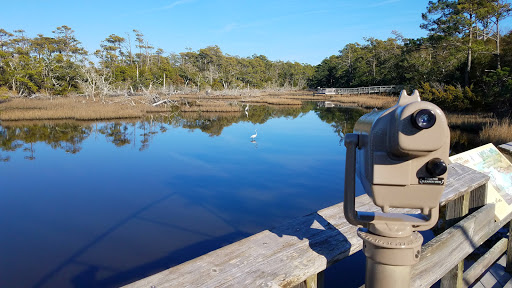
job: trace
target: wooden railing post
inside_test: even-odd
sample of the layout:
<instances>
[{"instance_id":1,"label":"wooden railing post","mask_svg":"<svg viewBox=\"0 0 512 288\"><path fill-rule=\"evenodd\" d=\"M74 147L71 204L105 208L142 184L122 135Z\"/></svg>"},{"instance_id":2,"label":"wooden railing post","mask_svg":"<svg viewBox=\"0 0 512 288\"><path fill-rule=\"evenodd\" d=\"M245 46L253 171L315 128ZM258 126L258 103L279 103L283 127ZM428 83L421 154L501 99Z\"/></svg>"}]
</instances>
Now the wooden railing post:
<instances>
[{"instance_id":1,"label":"wooden railing post","mask_svg":"<svg viewBox=\"0 0 512 288\"><path fill-rule=\"evenodd\" d=\"M324 271L319 272L318 274L314 274L309 277L303 282L299 284L294 286L293 288L324 288Z\"/></svg>"},{"instance_id":2,"label":"wooden railing post","mask_svg":"<svg viewBox=\"0 0 512 288\"><path fill-rule=\"evenodd\" d=\"M460 220L463 216L467 215L469 211L470 195L472 193L467 193L451 202L447 203L446 208L446 219L448 227L452 226ZM441 287L444 288L463 287L463 279L464 261L461 261L446 274L441 280Z\"/></svg>"},{"instance_id":3,"label":"wooden railing post","mask_svg":"<svg viewBox=\"0 0 512 288\"><path fill-rule=\"evenodd\" d=\"M476 188L460 197L446 204L446 227L449 228L458 222L469 213L470 209L485 205L487 190L487 184L486 184ZM463 287L463 281L464 261L461 261L446 274L441 280L441 287L458 287L456 288Z\"/></svg>"},{"instance_id":4,"label":"wooden railing post","mask_svg":"<svg viewBox=\"0 0 512 288\"><path fill-rule=\"evenodd\" d=\"M506 258L506 264L505 271L509 273L512 273L512 221L510 222L509 223L509 229L508 234L509 232L507 248L506 253L507 257Z\"/></svg>"}]
</instances>

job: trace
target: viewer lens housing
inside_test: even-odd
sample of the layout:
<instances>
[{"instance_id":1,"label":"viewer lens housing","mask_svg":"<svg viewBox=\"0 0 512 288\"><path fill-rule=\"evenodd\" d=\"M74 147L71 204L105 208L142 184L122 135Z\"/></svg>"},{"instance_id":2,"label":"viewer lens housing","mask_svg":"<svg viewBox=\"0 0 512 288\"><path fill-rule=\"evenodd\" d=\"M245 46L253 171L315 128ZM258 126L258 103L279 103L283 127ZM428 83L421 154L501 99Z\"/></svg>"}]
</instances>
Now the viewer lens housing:
<instances>
[{"instance_id":1,"label":"viewer lens housing","mask_svg":"<svg viewBox=\"0 0 512 288\"><path fill-rule=\"evenodd\" d=\"M433 127L436 122L436 116L434 112L432 110L428 109L422 109L415 112L414 113L411 118L412 124L417 128L421 130L426 129Z\"/></svg>"}]
</instances>

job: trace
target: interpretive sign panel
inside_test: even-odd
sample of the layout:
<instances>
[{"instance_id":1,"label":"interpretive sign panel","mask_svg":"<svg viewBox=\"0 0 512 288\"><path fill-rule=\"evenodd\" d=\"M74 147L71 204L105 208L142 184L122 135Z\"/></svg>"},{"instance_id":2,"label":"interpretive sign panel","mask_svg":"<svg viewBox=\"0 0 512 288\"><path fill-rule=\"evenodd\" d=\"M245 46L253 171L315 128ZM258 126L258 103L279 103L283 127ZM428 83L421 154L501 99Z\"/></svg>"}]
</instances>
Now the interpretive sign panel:
<instances>
[{"instance_id":1,"label":"interpretive sign panel","mask_svg":"<svg viewBox=\"0 0 512 288\"><path fill-rule=\"evenodd\" d=\"M450 161L462 164L490 176L488 187L487 203L496 203L496 217L501 220L504 216L512 212L512 203L507 203L504 199L509 197L502 197L506 194L512 194L512 165L498 150L493 144L488 144L450 157Z\"/></svg>"}]
</instances>

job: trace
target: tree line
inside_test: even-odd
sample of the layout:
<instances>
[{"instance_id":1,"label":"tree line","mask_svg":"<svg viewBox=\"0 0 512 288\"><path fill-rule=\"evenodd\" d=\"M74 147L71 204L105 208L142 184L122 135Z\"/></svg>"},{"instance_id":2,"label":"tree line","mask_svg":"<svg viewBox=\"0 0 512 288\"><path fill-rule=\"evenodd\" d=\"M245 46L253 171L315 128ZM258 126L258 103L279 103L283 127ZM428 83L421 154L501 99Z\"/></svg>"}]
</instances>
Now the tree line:
<instances>
[{"instance_id":1,"label":"tree line","mask_svg":"<svg viewBox=\"0 0 512 288\"><path fill-rule=\"evenodd\" d=\"M503 116L509 116L512 105L512 33L501 34L500 25L511 13L511 4L503 0L438 0L429 2L425 12L421 16L423 20L421 28L428 31L428 36L416 39L405 38L398 31L393 31L394 37L382 40L371 37L365 38L363 43L351 43L342 48L337 55L333 55L325 59L316 67L315 73L310 82L311 86L330 87L359 87L379 85L402 85L420 90L422 98L436 103L449 110L481 110L492 111Z\"/></svg>"},{"instance_id":2,"label":"tree line","mask_svg":"<svg viewBox=\"0 0 512 288\"><path fill-rule=\"evenodd\" d=\"M98 49L92 52L85 50L71 28L65 25L56 28L50 37L40 34L30 39L23 30L7 31L0 28L0 89L9 89L21 95L40 93L63 95L71 93L110 93L114 91L136 91L159 88L189 92L215 90L257 88L285 88L298 89L320 87L360 87L378 85L402 85L420 90L423 99L432 101L449 110L487 110L506 116L512 108L512 31L502 35L500 25L512 13L511 5L505 0L438 0L429 2L425 12L421 16L424 22L420 27L428 32L428 36L415 39L406 37L393 30L394 37L382 40L371 37L364 38L364 43L349 43L335 55L329 56L316 66L294 62L272 61L262 54L245 57L234 56L223 53L218 46L211 46L195 51L188 49L180 53L167 53L161 48L154 48L139 30L134 30L122 36L111 34L100 43Z\"/></svg>"},{"instance_id":3,"label":"tree line","mask_svg":"<svg viewBox=\"0 0 512 288\"><path fill-rule=\"evenodd\" d=\"M98 49L91 53L82 47L72 28L64 25L56 28L51 37L40 34L32 38L26 36L23 30L9 32L0 28L0 85L23 95L29 95L35 93L62 94L77 93L99 93L120 90L144 90L152 88L183 89L190 91L256 88L291 88L304 89L314 72L314 66L294 62L272 61L263 55L254 55L246 58L224 54L218 46L211 46L195 51L188 48L186 52L176 53L167 53L161 48L154 48L139 30L135 30L123 36L111 34L101 42Z\"/></svg>"}]
</instances>

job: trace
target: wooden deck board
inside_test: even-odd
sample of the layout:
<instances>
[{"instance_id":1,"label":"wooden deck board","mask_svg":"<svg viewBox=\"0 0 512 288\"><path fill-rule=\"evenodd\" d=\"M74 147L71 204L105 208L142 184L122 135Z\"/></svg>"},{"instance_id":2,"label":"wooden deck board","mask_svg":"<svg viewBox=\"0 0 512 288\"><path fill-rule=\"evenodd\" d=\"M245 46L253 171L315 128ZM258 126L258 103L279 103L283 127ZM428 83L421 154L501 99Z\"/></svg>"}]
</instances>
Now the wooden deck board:
<instances>
[{"instance_id":1,"label":"wooden deck board","mask_svg":"<svg viewBox=\"0 0 512 288\"><path fill-rule=\"evenodd\" d=\"M499 260L490 267L481 278L478 282L474 283L473 288L502 288L500 287L512 288L512 275L504 271L504 267L506 262L506 255L502 255Z\"/></svg>"},{"instance_id":2,"label":"wooden deck board","mask_svg":"<svg viewBox=\"0 0 512 288\"><path fill-rule=\"evenodd\" d=\"M496 278L490 273L486 273L481 279L479 282L481 285L487 288L495 287L498 286L496 285L501 286L498 282Z\"/></svg>"},{"instance_id":3,"label":"wooden deck board","mask_svg":"<svg viewBox=\"0 0 512 288\"><path fill-rule=\"evenodd\" d=\"M507 288L512 288L512 279L511 279L502 287Z\"/></svg>"},{"instance_id":4,"label":"wooden deck board","mask_svg":"<svg viewBox=\"0 0 512 288\"><path fill-rule=\"evenodd\" d=\"M512 278L510 274L506 272L505 273L504 267L503 265L499 263L495 263L489 270L489 273L493 275L499 283L503 286Z\"/></svg>"}]
</instances>

